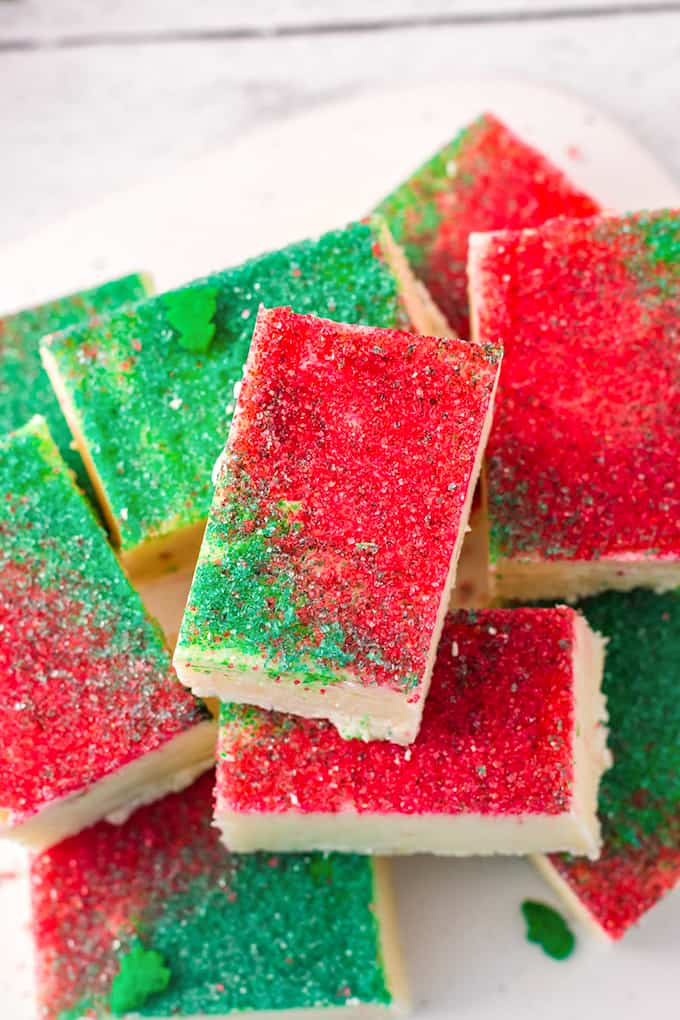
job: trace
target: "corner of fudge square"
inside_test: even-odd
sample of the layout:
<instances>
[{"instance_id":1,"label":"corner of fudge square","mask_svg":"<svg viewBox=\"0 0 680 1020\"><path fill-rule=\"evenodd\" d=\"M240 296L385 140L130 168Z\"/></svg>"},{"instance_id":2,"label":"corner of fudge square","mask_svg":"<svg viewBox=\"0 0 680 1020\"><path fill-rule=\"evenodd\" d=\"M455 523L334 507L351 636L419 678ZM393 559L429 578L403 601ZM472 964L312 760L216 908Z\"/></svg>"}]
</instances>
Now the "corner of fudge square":
<instances>
[{"instance_id":1,"label":"corner of fudge square","mask_svg":"<svg viewBox=\"0 0 680 1020\"><path fill-rule=\"evenodd\" d=\"M68 294L36 306L25 308L0 318L0 435L24 425L38 409L46 419L51 433L67 465L74 470L79 484L88 494L93 496L87 473L77 452L71 448L72 437L48 378L41 365L39 346L43 336L83 322L89 322L112 311L139 301L152 290L151 278L145 274L136 273L100 284L87 290Z\"/></svg>"},{"instance_id":2,"label":"corner of fudge square","mask_svg":"<svg viewBox=\"0 0 680 1020\"><path fill-rule=\"evenodd\" d=\"M217 729L205 706L193 698L178 681L160 631L124 575L89 504L78 489L42 418L35 419L0 441L0 834L39 850L105 817L118 821L142 804L186 785L212 764Z\"/></svg>"},{"instance_id":3,"label":"corner of fudge square","mask_svg":"<svg viewBox=\"0 0 680 1020\"><path fill-rule=\"evenodd\" d=\"M288 308L262 309L259 314L229 439L221 462L210 516L175 655L177 674L198 694L332 720L346 736L410 743L416 735L490 425L501 354L498 347L470 345L455 338L424 337L402 331L345 324L294 313Z\"/></svg>"},{"instance_id":4,"label":"corner of fudge square","mask_svg":"<svg viewBox=\"0 0 680 1020\"><path fill-rule=\"evenodd\" d=\"M426 852L447 855L528 853L551 847L596 859L600 848L600 825L596 811L598 789L603 771L612 763L607 748L607 712L601 689L604 641L573 608L564 607L462 610L448 614L438 648L431 686L417 739L406 749L384 741L344 741L329 721L296 717L233 704L223 704L218 752L215 819L227 845L240 850L287 851L334 848L349 852L400 854Z\"/></svg>"},{"instance_id":5,"label":"corner of fudge square","mask_svg":"<svg viewBox=\"0 0 680 1020\"><path fill-rule=\"evenodd\" d=\"M575 219L557 218L533 229L473 235L470 242L469 277L474 338L481 342L502 341L505 353L493 427L487 449L490 531L497 595L509 599L574 599L609 589L628 590L643 586L661 592L680 586L680 327L680 210L658 210Z\"/></svg>"},{"instance_id":6,"label":"corner of fudge square","mask_svg":"<svg viewBox=\"0 0 680 1020\"><path fill-rule=\"evenodd\" d=\"M607 940L618 940L644 920L647 913L680 884L680 684L680 590L659 594L641 588L628 592L606 592L580 601L577 608L608 641L603 683L610 717L610 742L614 763L600 785L598 812L602 821L602 850L598 861L588 861L565 854L553 854L535 859L539 868L572 913L589 930Z\"/></svg>"},{"instance_id":7,"label":"corner of fudge square","mask_svg":"<svg viewBox=\"0 0 680 1020\"><path fill-rule=\"evenodd\" d=\"M252 258L240 264L139 302L135 306L42 338L41 356L124 567L136 582L155 580L173 571L194 569L213 493L211 470L225 442L259 306L290 306L297 312L374 326L446 333L449 329L409 270L407 262L382 222L375 217Z\"/></svg>"},{"instance_id":8,"label":"corner of fudge square","mask_svg":"<svg viewBox=\"0 0 680 1020\"><path fill-rule=\"evenodd\" d=\"M416 276L457 335L467 339L470 335L466 265L469 236L474 232L533 227L557 216L581 217L590 216L600 211L597 201L577 187L558 167L493 114L486 112L464 127L377 205L376 210L385 220L395 240L405 253Z\"/></svg>"}]
</instances>

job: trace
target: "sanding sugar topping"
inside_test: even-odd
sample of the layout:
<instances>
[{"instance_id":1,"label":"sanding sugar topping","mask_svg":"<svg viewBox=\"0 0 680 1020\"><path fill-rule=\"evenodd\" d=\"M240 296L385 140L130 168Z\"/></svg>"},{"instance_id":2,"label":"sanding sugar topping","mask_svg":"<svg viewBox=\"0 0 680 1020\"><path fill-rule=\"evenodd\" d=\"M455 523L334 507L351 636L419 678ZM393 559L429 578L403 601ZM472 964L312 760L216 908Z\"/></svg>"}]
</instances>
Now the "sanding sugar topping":
<instances>
[{"instance_id":1,"label":"sanding sugar topping","mask_svg":"<svg viewBox=\"0 0 680 1020\"><path fill-rule=\"evenodd\" d=\"M414 268L459 336L469 337L466 267L468 239L471 232L536 226L558 215L574 217L589 216L599 211L598 203L572 185L566 176L541 154L519 138L495 117L488 112L464 129L378 206L397 242L403 246Z\"/></svg>"},{"instance_id":2,"label":"sanding sugar topping","mask_svg":"<svg viewBox=\"0 0 680 1020\"><path fill-rule=\"evenodd\" d=\"M349 1002L389 1005L391 998L382 964L378 924L374 911L373 863L368 858L351 855L231 855L222 845L211 818L213 773L208 773L187 790L140 809L120 828L102 822L37 857L32 864L32 893L40 1007L43 1020L107 1016L127 1009L148 1017L224 1015L234 1012L290 1010L346 1006Z\"/></svg>"},{"instance_id":3,"label":"sanding sugar topping","mask_svg":"<svg viewBox=\"0 0 680 1020\"><path fill-rule=\"evenodd\" d=\"M680 212L653 212L627 216L554 221L533 232L495 234L475 242L470 260L480 340L503 341L506 350L488 456L492 538L496 553L507 557L587 560L630 555L654 559L680 556L680 326Z\"/></svg>"},{"instance_id":4,"label":"sanding sugar topping","mask_svg":"<svg viewBox=\"0 0 680 1020\"><path fill-rule=\"evenodd\" d=\"M333 812L443 814L480 813L486 815L556 814L570 810L573 779L574 693L573 688L574 612L568 608L460 611L447 616L421 726L415 742L407 749L381 741L343 740L331 724L234 705L223 705L218 760L218 809L240 812Z\"/></svg>"},{"instance_id":5,"label":"sanding sugar topping","mask_svg":"<svg viewBox=\"0 0 680 1020\"><path fill-rule=\"evenodd\" d=\"M46 334L61 330L141 299L146 295L146 280L141 275L136 274L112 281L89 290L73 294L0 318L0 435L23 426L36 412L46 417L50 431L65 461L77 474L79 485L86 486L87 476L79 455L71 449L71 434L40 360L39 341Z\"/></svg>"},{"instance_id":6,"label":"sanding sugar topping","mask_svg":"<svg viewBox=\"0 0 680 1020\"><path fill-rule=\"evenodd\" d=\"M255 659L272 678L291 673L302 683L330 684L350 674L364 683L390 686L416 701L456 540L498 371L499 352L450 339L425 338L401 332L343 325L279 310L260 311L245 379L179 641L183 657L199 662L204 651L226 668L242 668Z\"/></svg>"},{"instance_id":7,"label":"sanding sugar topping","mask_svg":"<svg viewBox=\"0 0 680 1020\"><path fill-rule=\"evenodd\" d=\"M594 862L562 855L551 856L552 863L596 920L612 937L618 938L680 880L680 697L680 592L659 595L638 589L631 593L608 593L583 601L579 606L593 627L609 638L605 663L604 685L610 719L610 742L615 764L602 778L599 797L599 813L603 829L603 847L600 859Z\"/></svg>"},{"instance_id":8,"label":"sanding sugar topping","mask_svg":"<svg viewBox=\"0 0 680 1020\"><path fill-rule=\"evenodd\" d=\"M296 311L313 313L333 319L389 327L406 326L395 279L378 251L376 230L372 224L354 224L343 230L334 230L313 241L302 241L140 303L134 310L52 337L49 345L120 532L121 548L131 550L152 537L168 535L206 520L212 495L211 470L226 438L235 403L233 395L242 373L259 304L290 304Z\"/></svg>"},{"instance_id":9,"label":"sanding sugar topping","mask_svg":"<svg viewBox=\"0 0 680 1020\"><path fill-rule=\"evenodd\" d=\"M122 573L88 505L79 494L41 419L36 419L0 444L0 805L17 824L60 797L77 792L151 750L206 717L206 713L176 679L159 631L146 615L141 602Z\"/></svg>"}]
</instances>

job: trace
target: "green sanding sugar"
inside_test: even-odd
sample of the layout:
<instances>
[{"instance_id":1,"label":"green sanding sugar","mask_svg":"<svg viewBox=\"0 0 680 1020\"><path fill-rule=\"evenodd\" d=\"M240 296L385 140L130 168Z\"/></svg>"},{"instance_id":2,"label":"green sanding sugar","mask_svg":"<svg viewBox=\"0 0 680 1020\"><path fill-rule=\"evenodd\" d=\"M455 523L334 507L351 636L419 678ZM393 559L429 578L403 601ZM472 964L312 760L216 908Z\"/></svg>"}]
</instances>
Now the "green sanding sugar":
<instances>
[{"instance_id":1,"label":"green sanding sugar","mask_svg":"<svg viewBox=\"0 0 680 1020\"><path fill-rule=\"evenodd\" d=\"M45 590L58 590L66 597L73 592L82 609L82 622L88 626L101 626L108 630L111 642L108 653L124 646L127 651L151 657L158 667L165 671L169 668L168 653L159 629L148 617L138 594L134 591L119 565L91 508L79 493L43 419L35 416L30 423L0 442L0 570L9 566L23 568L25 584ZM77 571L71 552L77 550Z\"/></svg>"},{"instance_id":2,"label":"green sanding sugar","mask_svg":"<svg viewBox=\"0 0 680 1020\"><path fill-rule=\"evenodd\" d=\"M530 900L524 900L521 905L521 910L527 926L527 936L528 941L538 944L546 954L556 960L564 960L571 955L575 947L575 937L561 914L546 904Z\"/></svg>"},{"instance_id":3,"label":"green sanding sugar","mask_svg":"<svg viewBox=\"0 0 680 1020\"><path fill-rule=\"evenodd\" d=\"M120 960L119 971L113 979L109 1001L111 1012L116 1016L122 1016L129 1012L136 1011L145 1004L150 997L165 990L170 982L171 973L165 964L164 958L157 951L145 949L138 941Z\"/></svg>"},{"instance_id":4,"label":"green sanding sugar","mask_svg":"<svg viewBox=\"0 0 680 1020\"><path fill-rule=\"evenodd\" d=\"M395 1003L383 951L375 863L367 856L347 854L231 854L223 845L212 822L213 774L206 774L185 790L138 809L121 827L101 823L35 857L30 868L38 995L43 1020L65 1020L80 1013L98 1019L126 1009L141 1017L220 1017L264 1011L268 1016L363 1005L374 1016L389 1012Z\"/></svg>"},{"instance_id":5,"label":"green sanding sugar","mask_svg":"<svg viewBox=\"0 0 680 1020\"><path fill-rule=\"evenodd\" d=\"M0 434L19 428L35 414L43 415L64 459L76 473L81 486L88 487L87 475L79 455L71 449L71 434L40 360L39 343L43 336L110 312L121 306L138 301L147 295L147 280L141 274L133 274L78 293L73 294L0 318Z\"/></svg>"},{"instance_id":6,"label":"green sanding sugar","mask_svg":"<svg viewBox=\"0 0 680 1020\"><path fill-rule=\"evenodd\" d=\"M678 663L680 659L680 591L660 595L643 588L627 593L610 592L584 600L577 606L585 615L591 627L608 638L603 686L607 699L610 732L609 741L615 765L603 775L599 795L599 811L607 848L638 847L648 836L654 836L662 845L675 846L677 841L677 814L680 803L680 700L678 694Z\"/></svg>"},{"instance_id":7,"label":"green sanding sugar","mask_svg":"<svg viewBox=\"0 0 680 1020\"><path fill-rule=\"evenodd\" d=\"M170 897L148 931L151 944L172 962L172 981L162 994L149 999L139 1011L145 1016L155 1017L233 1011L242 1003L250 1010L288 1009L344 1005L349 998L371 1003L390 1003L383 970L376 958L377 923L369 907L373 897L372 865L350 855L256 855L240 856L233 862L228 891L199 878L192 882L185 894ZM220 986L212 995L208 991L218 969ZM225 892L230 906L224 910Z\"/></svg>"},{"instance_id":8,"label":"green sanding sugar","mask_svg":"<svg viewBox=\"0 0 680 1020\"><path fill-rule=\"evenodd\" d=\"M663 262L674 268L680 284L680 219L676 213L670 211L665 214L656 213L648 216L640 214L637 219L637 227L641 233L653 259Z\"/></svg>"},{"instance_id":9,"label":"green sanding sugar","mask_svg":"<svg viewBox=\"0 0 680 1020\"><path fill-rule=\"evenodd\" d=\"M450 167L467 139L477 128L477 122L465 127L447 144L440 149L407 180L377 206L376 211L385 217L395 241L402 246L412 266L418 271L427 256L427 246L436 236L444 214L437 203L437 197L449 187Z\"/></svg>"},{"instance_id":10,"label":"green sanding sugar","mask_svg":"<svg viewBox=\"0 0 680 1020\"><path fill-rule=\"evenodd\" d=\"M356 223L343 230L331 231L315 241L303 241L144 302L92 326L75 328L52 338L49 345L120 531L122 550L130 551L149 539L200 523L207 517L212 494L211 471L223 446L234 407L234 388L241 378L258 306L290 306L296 311L349 322L388 327L405 326L394 276L377 252L377 226Z\"/></svg>"}]
</instances>

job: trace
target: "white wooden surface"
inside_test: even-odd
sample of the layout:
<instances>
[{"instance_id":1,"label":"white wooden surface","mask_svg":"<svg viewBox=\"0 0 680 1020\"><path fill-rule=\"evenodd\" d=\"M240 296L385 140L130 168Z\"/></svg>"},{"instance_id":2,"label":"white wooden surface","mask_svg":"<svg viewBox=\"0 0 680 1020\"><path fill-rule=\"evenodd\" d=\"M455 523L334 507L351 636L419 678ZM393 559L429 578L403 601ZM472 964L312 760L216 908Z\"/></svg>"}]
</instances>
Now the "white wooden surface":
<instances>
[{"instance_id":1,"label":"white wooden surface","mask_svg":"<svg viewBox=\"0 0 680 1020\"><path fill-rule=\"evenodd\" d=\"M552 0L427 0L419 3L414 0L357 0L295 0L285 3L266 0L138 0L48 0L10 1L1 22L9 30L7 38L33 39L44 42L74 39L85 33L98 38L116 33L224 30L253 27L272 32L289 28L330 27L336 25L389 26L390 22L427 20L433 18L455 21L561 18L578 13L591 17L622 10L657 10L678 7L672 0Z\"/></svg>"},{"instance_id":2,"label":"white wooden surface","mask_svg":"<svg viewBox=\"0 0 680 1020\"><path fill-rule=\"evenodd\" d=\"M680 175L680 7L673 13L502 22L422 29L229 41L211 40L0 52L0 194L2 198L1 241L28 235L51 220L137 181L172 169L188 157L201 155L254 129L322 103L374 89L440 80L450 76L509 75L569 89L628 126L663 163ZM228 24L233 9L236 24L248 9L243 2L232 5L213 0L171 2L58 0L0 0L0 40L84 24L91 31L101 17L102 30L143 23L158 24L166 5L168 25ZM346 5L318 0L314 3L268 4L284 22L300 16L300 10L332 20ZM416 0L379 0L379 11L422 10ZM373 11L375 6L353 0L348 9ZM484 8L500 10L510 5L484 0ZM259 4L252 3L248 16L263 18ZM449 4L450 10L475 7L469 2ZM424 9L443 9L445 3L424 4ZM404 146L408 146L408 124L403 125Z\"/></svg>"},{"instance_id":3,"label":"white wooden surface","mask_svg":"<svg viewBox=\"0 0 680 1020\"><path fill-rule=\"evenodd\" d=\"M25 306L143 267L150 267L158 290L164 290L201 275L357 218L408 175L416 161L437 150L459 126L470 122L482 109L490 109L563 168L578 185L612 209L680 205L680 188L628 131L575 97L511 79L457 77L435 83L374 92L326 104L253 130L205 155L68 214L63 220L32 232L26 240L0 247L0 309ZM401 127L409 124L409 145L404 147Z\"/></svg>"}]
</instances>

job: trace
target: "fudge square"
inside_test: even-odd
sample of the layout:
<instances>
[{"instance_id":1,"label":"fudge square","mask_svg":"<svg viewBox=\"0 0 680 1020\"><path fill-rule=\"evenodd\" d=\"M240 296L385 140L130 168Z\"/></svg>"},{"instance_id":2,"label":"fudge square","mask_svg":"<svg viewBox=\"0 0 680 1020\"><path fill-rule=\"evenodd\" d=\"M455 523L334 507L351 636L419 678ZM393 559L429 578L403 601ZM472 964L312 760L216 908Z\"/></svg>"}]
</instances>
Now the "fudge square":
<instances>
[{"instance_id":1,"label":"fudge square","mask_svg":"<svg viewBox=\"0 0 680 1020\"><path fill-rule=\"evenodd\" d=\"M143 298L151 288L149 278L141 274L134 274L99 285L91 289L61 297L38 306L0 317L0 435L25 425L36 414L43 415L66 463L76 472L79 484L84 488L88 486L88 477L80 457L71 447L71 434L40 360L39 341L46 334L69 327Z\"/></svg>"},{"instance_id":2,"label":"fudge square","mask_svg":"<svg viewBox=\"0 0 680 1020\"><path fill-rule=\"evenodd\" d=\"M271 1018L376 1017L400 1014L407 1001L399 960L386 864L355 855L236 855L224 849L211 822L213 775L208 773L188 789L139 810L120 828L102 822L33 859L31 871L33 922L41 1020L116 1017L197 1018L239 1016Z\"/></svg>"},{"instance_id":3,"label":"fudge square","mask_svg":"<svg viewBox=\"0 0 680 1020\"><path fill-rule=\"evenodd\" d=\"M657 595L642 588L629 593L610 592L583 601L580 606L591 624L608 637L604 684L609 707L614 767L604 776L599 795L599 812L603 828L603 847L599 861L588 862L557 854L538 859L539 867L572 910L590 928L610 939L618 939L680 881L680 616L680 591Z\"/></svg>"},{"instance_id":4,"label":"fudge square","mask_svg":"<svg viewBox=\"0 0 680 1020\"><path fill-rule=\"evenodd\" d=\"M559 215L574 217L589 216L600 211L597 203L573 185L563 173L539 152L525 142L492 114L486 112L464 129L378 205L377 209L385 218L395 240L403 247L413 268L455 331L462 337L469 337L468 302L466 270L468 239L471 232L536 226Z\"/></svg>"},{"instance_id":5,"label":"fudge square","mask_svg":"<svg viewBox=\"0 0 680 1020\"><path fill-rule=\"evenodd\" d=\"M180 788L213 763L216 728L205 709L178 683L159 632L124 576L85 498L81 495L48 432L44 419L38 418L0 442L0 833L40 849L106 816L121 817L140 803Z\"/></svg>"},{"instance_id":6,"label":"fudge square","mask_svg":"<svg viewBox=\"0 0 680 1020\"><path fill-rule=\"evenodd\" d=\"M296 311L383 327L401 327L431 321L431 310L418 289L410 284L408 267L379 220L329 232L317 240L300 242L140 303L135 308L46 339L43 343L44 362L95 488L113 540L129 573L139 581L164 575L175 569L194 567L212 496L211 471L226 439L234 406L233 391L240 381L259 304L291 305Z\"/></svg>"},{"instance_id":7,"label":"fudge square","mask_svg":"<svg viewBox=\"0 0 680 1020\"><path fill-rule=\"evenodd\" d=\"M680 585L680 269L680 212L658 211L575 220L557 219L534 230L475 235L470 242L470 279L475 337L483 343L504 341L506 351L494 425L487 450L492 555L496 558L497 594L510 598L574 598L605 589L627 589L642 585L660 591Z\"/></svg>"},{"instance_id":8,"label":"fudge square","mask_svg":"<svg viewBox=\"0 0 680 1020\"><path fill-rule=\"evenodd\" d=\"M448 615L439 646L432 682L418 738L407 750L384 742L343 741L329 723L232 705L223 705L218 753L216 819L228 844L243 851L258 849L294 850L334 848L350 851L389 853L429 852L461 855L528 852L552 846L596 857L600 842L596 806L598 782L610 759L606 748L606 711L600 688L604 643L571 608L460 610Z\"/></svg>"},{"instance_id":9,"label":"fudge square","mask_svg":"<svg viewBox=\"0 0 680 1020\"><path fill-rule=\"evenodd\" d=\"M260 310L227 447L218 470L215 496L174 659L179 677L197 693L333 721L345 735L410 743L416 736L489 426L501 354L498 348L473 345L454 338L428 338L409 333L348 325L296 314L286 309Z\"/></svg>"}]
</instances>

